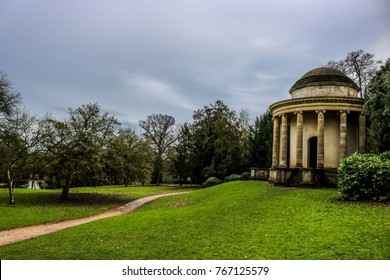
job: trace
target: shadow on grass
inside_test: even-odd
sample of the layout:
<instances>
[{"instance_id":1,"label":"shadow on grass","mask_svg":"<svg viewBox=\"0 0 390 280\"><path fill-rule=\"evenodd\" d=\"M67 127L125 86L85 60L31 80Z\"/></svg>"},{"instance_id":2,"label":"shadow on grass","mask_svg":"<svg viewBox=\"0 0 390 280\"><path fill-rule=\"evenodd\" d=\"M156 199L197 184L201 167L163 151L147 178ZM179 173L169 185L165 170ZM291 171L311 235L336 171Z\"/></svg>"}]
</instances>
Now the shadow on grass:
<instances>
[{"instance_id":1,"label":"shadow on grass","mask_svg":"<svg viewBox=\"0 0 390 280\"><path fill-rule=\"evenodd\" d=\"M9 205L8 203L8 188L0 188L0 205L3 207L8 205L12 207L20 205L23 206L71 206L119 206L127 203L142 197L158 194L157 192L152 191L143 192L149 188L154 189L157 187L152 185L150 186L140 187L142 188L143 195L139 195L136 188L135 189L134 196L128 194L114 193L108 193L94 192L94 190L88 191L80 191L76 188L75 190L71 188L68 200L60 200L61 190L59 189L35 190L19 189L15 189L15 205ZM169 192L183 191L199 189L199 186L160 185L160 187ZM131 185L124 188L131 190L132 187L139 187L141 186L131 186ZM107 185L104 189L110 189ZM119 186L112 186L113 188L117 188Z\"/></svg>"},{"instance_id":2,"label":"shadow on grass","mask_svg":"<svg viewBox=\"0 0 390 280\"><path fill-rule=\"evenodd\" d=\"M38 191L35 193L19 193L15 195L15 205L10 205L10 207L15 206L21 205L26 206L87 206L92 205L96 206L103 205L120 205L125 204L133 200L135 200L128 196L117 194L88 193L69 193L69 200L61 200L59 192L52 193L48 192L43 193Z\"/></svg>"}]
</instances>

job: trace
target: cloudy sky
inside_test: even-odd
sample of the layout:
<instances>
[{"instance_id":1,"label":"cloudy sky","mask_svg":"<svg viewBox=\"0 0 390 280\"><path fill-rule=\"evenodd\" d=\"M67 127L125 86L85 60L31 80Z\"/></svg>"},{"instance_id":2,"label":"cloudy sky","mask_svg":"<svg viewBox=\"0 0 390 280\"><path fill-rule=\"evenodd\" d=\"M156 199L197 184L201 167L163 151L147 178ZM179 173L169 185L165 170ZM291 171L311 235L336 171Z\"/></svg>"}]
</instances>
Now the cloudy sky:
<instances>
[{"instance_id":1,"label":"cloudy sky","mask_svg":"<svg viewBox=\"0 0 390 280\"><path fill-rule=\"evenodd\" d=\"M307 71L325 64L330 60L344 59L348 52L359 49L375 54L375 58L385 60L390 57L390 3L385 0L144 0L0 0L0 70L6 72L15 89L22 94L24 106L33 114L41 116L48 112L59 119L67 117L67 107L75 108L88 103L95 102L122 122L136 127L139 121L154 113L169 114L179 123L192 120L193 111L220 100L236 111L248 109L252 119L261 114L274 102L290 98L288 89Z\"/></svg>"}]
</instances>

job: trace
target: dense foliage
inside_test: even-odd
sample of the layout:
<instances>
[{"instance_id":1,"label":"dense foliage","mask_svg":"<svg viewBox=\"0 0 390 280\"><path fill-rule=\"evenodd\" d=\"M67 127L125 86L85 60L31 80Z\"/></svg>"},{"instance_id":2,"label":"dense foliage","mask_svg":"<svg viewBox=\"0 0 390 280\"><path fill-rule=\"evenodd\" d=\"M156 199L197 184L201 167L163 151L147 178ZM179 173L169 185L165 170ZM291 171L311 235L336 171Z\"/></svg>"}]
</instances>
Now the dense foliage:
<instances>
[{"instance_id":1,"label":"dense foliage","mask_svg":"<svg viewBox=\"0 0 390 280\"><path fill-rule=\"evenodd\" d=\"M272 163L272 144L273 130L272 115L268 109L265 113L256 118L254 125L250 126L250 132L248 141L249 145L250 154L249 155L249 161L250 167L254 167L265 168L270 167Z\"/></svg>"},{"instance_id":2,"label":"dense foliage","mask_svg":"<svg viewBox=\"0 0 390 280\"><path fill-rule=\"evenodd\" d=\"M365 103L364 108L368 115L368 119L370 123L369 136L370 144L371 148L374 152L379 153L390 150L390 60L387 60L384 66L382 66L379 72L373 78L369 86L370 97L368 101Z\"/></svg>"},{"instance_id":3,"label":"dense foliage","mask_svg":"<svg viewBox=\"0 0 390 280\"><path fill-rule=\"evenodd\" d=\"M234 111L230 110L222 101L216 101L216 103L194 112L193 117L194 121L192 125L192 133L193 143L192 152L193 174L196 181L200 182L209 177L214 176L218 178L223 178L229 174L240 171L242 160L240 146L240 132L238 119Z\"/></svg>"},{"instance_id":4,"label":"dense foliage","mask_svg":"<svg viewBox=\"0 0 390 280\"><path fill-rule=\"evenodd\" d=\"M176 145L171 149L169 154L169 158L171 162L171 167L170 169L171 173L176 175L178 179L180 185L187 181L192 175L192 164L191 160L192 156L192 151L193 144L191 131L191 127L189 123L185 123L178 126L177 133Z\"/></svg>"},{"instance_id":5,"label":"dense foliage","mask_svg":"<svg viewBox=\"0 0 390 280\"><path fill-rule=\"evenodd\" d=\"M390 153L386 153L381 155L371 154L360 154L356 153L341 161L338 171L339 175L338 186L342 199L356 201L390 201Z\"/></svg>"}]
</instances>

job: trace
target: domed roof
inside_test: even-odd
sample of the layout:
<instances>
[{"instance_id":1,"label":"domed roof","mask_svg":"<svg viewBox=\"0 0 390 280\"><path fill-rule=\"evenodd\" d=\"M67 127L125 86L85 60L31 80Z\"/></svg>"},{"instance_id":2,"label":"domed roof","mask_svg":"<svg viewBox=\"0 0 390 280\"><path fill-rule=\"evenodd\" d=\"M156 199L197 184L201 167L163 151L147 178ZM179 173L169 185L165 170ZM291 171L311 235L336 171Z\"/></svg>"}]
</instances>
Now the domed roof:
<instances>
[{"instance_id":1,"label":"domed roof","mask_svg":"<svg viewBox=\"0 0 390 280\"><path fill-rule=\"evenodd\" d=\"M291 88L289 92L291 93L295 90L305 87L313 86L330 85L336 85L352 87L358 91L360 90L358 86L353 81L353 80L348 77L342 72L336 69L327 67L320 67L309 71L300 78Z\"/></svg>"}]
</instances>

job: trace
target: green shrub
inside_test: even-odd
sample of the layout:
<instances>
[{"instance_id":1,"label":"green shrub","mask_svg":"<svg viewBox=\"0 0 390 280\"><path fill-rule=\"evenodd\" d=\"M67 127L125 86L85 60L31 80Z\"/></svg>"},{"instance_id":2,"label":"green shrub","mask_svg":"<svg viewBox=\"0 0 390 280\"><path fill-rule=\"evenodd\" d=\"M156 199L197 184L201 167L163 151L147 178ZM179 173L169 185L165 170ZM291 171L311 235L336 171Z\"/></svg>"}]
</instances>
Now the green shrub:
<instances>
[{"instance_id":1,"label":"green shrub","mask_svg":"<svg viewBox=\"0 0 390 280\"><path fill-rule=\"evenodd\" d=\"M243 181L244 180L249 180L251 175L250 172L246 172L242 173L239 180Z\"/></svg>"},{"instance_id":2,"label":"green shrub","mask_svg":"<svg viewBox=\"0 0 390 280\"><path fill-rule=\"evenodd\" d=\"M240 180L240 175L236 174L233 174L229 176L229 182L236 181Z\"/></svg>"},{"instance_id":3,"label":"green shrub","mask_svg":"<svg viewBox=\"0 0 390 280\"><path fill-rule=\"evenodd\" d=\"M346 200L361 201L385 201L390 200L390 154L374 155L376 154L359 154L355 153L341 161L340 165L338 169L339 174L338 187L342 199Z\"/></svg>"},{"instance_id":4,"label":"green shrub","mask_svg":"<svg viewBox=\"0 0 390 280\"><path fill-rule=\"evenodd\" d=\"M203 188L205 188L216 185L223 183L223 181L215 177L210 177L200 186Z\"/></svg>"},{"instance_id":5,"label":"green shrub","mask_svg":"<svg viewBox=\"0 0 390 280\"><path fill-rule=\"evenodd\" d=\"M225 177L224 182L241 181L245 180L249 180L250 178L250 172L245 172L240 175L236 174L233 174L229 176Z\"/></svg>"}]
</instances>

